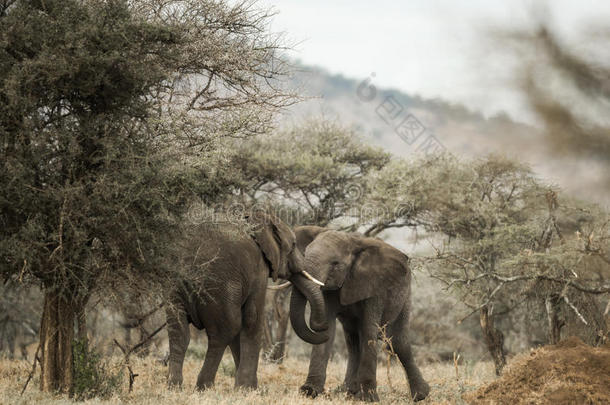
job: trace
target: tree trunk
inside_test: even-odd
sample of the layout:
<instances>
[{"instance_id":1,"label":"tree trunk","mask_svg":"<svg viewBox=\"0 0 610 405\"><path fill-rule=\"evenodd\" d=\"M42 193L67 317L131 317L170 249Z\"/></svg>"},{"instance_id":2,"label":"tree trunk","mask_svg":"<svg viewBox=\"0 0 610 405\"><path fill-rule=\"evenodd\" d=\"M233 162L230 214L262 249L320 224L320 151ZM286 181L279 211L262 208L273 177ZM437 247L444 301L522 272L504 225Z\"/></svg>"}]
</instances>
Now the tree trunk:
<instances>
[{"instance_id":1,"label":"tree trunk","mask_svg":"<svg viewBox=\"0 0 610 405\"><path fill-rule=\"evenodd\" d=\"M495 364L496 375L500 376L506 363L505 354L503 345L504 337L501 331L495 328L493 315L490 315L490 311L488 306L483 306L480 311L480 322L484 337L489 351Z\"/></svg>"},{"instance_id":2,"label":"tree trunk","mask_svg":"<svg viewBox=\"0 0 610 405\"><path fill-rule=\"evenodd\" d=\"M46 290L44 298L44 304L40 332L41 362L41 370L40 389L44 392L70 393L73 383L73 364L72 345L74 338L74 326L75 314L73 306L66 298L54 291Z\"/></svg>"},{"instance_id":3,"label":"tree trunk","mask_svg":"<svg viewBox=\"0 0 610 405\"><path fill-rule=\"evenodd\" d=\"M289 317L289 309L288 305L289 289L277 291L274 297L274 315L277 326L274 343L269 357L271 361L278 363L282 363L285 355L286 341Z\"/></svg>"},{"instance_id":4,"label":"tree trunk","mask_svg":"<svg viewBox=\"0 0 610 405\"><path fill-rule=\"evenodd\" d=\"M76 313L77 329L77 339L83 343L87 348L88 344L87 325L87 320L85 308L86 303L81 303L78 308Z\"/></svg>"},{"instance_id":5,"label":"tree trunk","mask_svg":"<svg viewBox=\"0 0 610 405\"><path fill-rule=\"evenodd\" d=\"M545 297L545 305L547 314L548 328L549 340L549 344L555 344L560 341L561 333L561 329L566 323L560 318L561 306L561 298L555 295Z\"/></svg>"}]
</instances>

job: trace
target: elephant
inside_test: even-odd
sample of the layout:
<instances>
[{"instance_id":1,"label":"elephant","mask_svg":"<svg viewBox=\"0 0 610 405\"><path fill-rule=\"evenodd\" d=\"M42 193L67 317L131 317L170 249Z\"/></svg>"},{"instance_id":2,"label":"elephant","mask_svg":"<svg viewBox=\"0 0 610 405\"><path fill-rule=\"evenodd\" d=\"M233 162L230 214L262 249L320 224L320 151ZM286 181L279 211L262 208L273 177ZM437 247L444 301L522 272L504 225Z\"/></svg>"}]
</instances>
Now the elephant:
<instances>
[{"instance_id":1,"label":"elephant","mask_svg":"<svg viewBox=\"0 0 610 405\"><path fill-rule=\"evenodd\" d=\"M303 272L303 255L296 247L296 238L292 230L280 220L270 215L265 214L248 217L247 221L254 229L248 233L236 226L222 224L198 226L193 232L192 240L203 241L191 246L194 266L200 265L205 273L200 279L184 278L172 289L166 311L169 342L168 375L168 385L172 387L181 386L183 362L190 338L189 323L200 330L205 329L208 339L208 347L203 365L197 379L196 388L202 390L213 385L216 373L226 347L230 347L236 367L235 387L257 388L257 370L263 330L265 295L268 277L287 279L306 297L312 308L310 323L312 330L298 332L310 337L310 343L320 344L329 338L324 332L327 328L325 305L318 281Z\"/></svg>"},{"instance_id":2,"label":"elephant","mask_svg":"<svg viewBox=\"0 0 610 405\"><path fill-rule=\"evenodd\" d=\"M323 344L313 346L307 379L299 390L307 396L314 397L324 391L327 364L330 356L334 338L336 318L342 323L349 357L344 383L340 388L357 399L368 401L379 401L376 390L376 373L377 359L376 346L369 343L381 337L379 326L386 325L386 337L391 339L392 346L406 372L412 396L415 401L424 399L429 393L429 387L415 363L408 335L408 325L410 309L411 277L408 257L402 252L377 238L365 237L359 234L335 231L313 226L295 227L298 247L304 251L304 270L326 285L322 288L326 307L329 339ZM299 290L293 289L290 306L290 320L298 336L307 341L310 337L311 331L304 327L304 312L306 298Z\"/></svg>"}]
</instances>

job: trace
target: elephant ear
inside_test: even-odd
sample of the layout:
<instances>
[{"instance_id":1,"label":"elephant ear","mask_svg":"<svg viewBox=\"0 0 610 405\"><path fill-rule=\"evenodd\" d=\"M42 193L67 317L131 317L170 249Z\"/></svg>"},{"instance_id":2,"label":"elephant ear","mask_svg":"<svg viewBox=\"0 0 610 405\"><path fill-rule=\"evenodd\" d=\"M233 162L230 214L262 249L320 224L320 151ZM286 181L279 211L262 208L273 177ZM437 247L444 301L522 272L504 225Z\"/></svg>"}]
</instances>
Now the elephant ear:
<instances>
[{"instance_id":1,"label":"elephant ear","mask_svg":"<svg viewBox=\"0 0 610 405\"><path fill-rule=\"evenodd\" d=\"M275 282L279 275L283 274L286 265L287 257L290 247L291 231L286 225L271 217L267 217L263 223L259 231L254 234L254 238L270 267L270 275Z\"/></svg>"},{"instance_id":2,"label":"elephant ear","mask_svg":"<svg viewBox=\"0 0 610 405\"><path fill-rule=\"evenodd\" d=\"M379 295L387 294L388 286L393 286L403 282L408 270L408 259L405 254L400 253L401 257L396 259L392 254L389 258L383 247L371 245L359 248L355 255L352 266L347 273L345 280L340 290L340 301L342 305L349 305L359 301Z\"/></svg>"}]
</instances>

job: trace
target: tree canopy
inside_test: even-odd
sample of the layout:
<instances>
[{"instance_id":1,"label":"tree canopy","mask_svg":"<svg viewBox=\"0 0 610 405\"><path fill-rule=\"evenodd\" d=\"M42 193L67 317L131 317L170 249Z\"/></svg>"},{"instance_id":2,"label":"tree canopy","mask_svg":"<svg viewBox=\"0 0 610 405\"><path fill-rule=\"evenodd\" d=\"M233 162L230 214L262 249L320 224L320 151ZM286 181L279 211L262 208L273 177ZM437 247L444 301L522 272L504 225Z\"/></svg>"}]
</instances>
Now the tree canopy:
<instances>
[{"instance_id":1,"label":"tree canopy","mask_svg":"<svg viewBox=\"0 0 610 405\"><path fill-rule=\"evenodd\" d=\"M302 124L286 129L280 130L270 136L255 138L239 144L232 158L232 166L238 170L241 178L238 192L251 202L262 203L266 201L281 205L296 216L288 221L296 224L315 224L321 226L326 226L336 219L359 215L353 209L364 195L367 176L371 173L384 167L390 160L389 154L362 141L356 132L340 123L323 119L310 119Z\"/></svg>"},{"instance_id":2,"label":"tree canopy","mask_svg":"<svg viewBox=\"0 0 610 405\"><path fill-rule=\"evenodd\" d=\"M465 316L479 313L484 334L499 373L505 362L502 346L504 337L494 324L494 316L506 314L525 303L534 303L541 314L547 312L550 341L558 341L560 329L572 314L592 332L592 343L604 341L608 332L596 303L596 296L610 293L610 276L607 214L601 208L566 198L556 188L538 179L526 165L501 157L495 156L467 161L447 155L408 162L397 160L368 177L369 191L361 204L376 207L373 218L361 224L367 233L374 235L392 227L409 227L423 232L433 249L432 254L417 261L431 276L440 280L472 311Z\"/></svg>"},{"instance_id":3,"label":"tree canopy","mask_svg":"<svg viewBox=\"0 0 610 405\"><path fill-rule=\"evenodd\" d=\"M72 309L83 306L92 292L107 285L115 289L134 280L156 281L171 280L165 261L183 215L193 198L213 199L226 192L223 177L215 177L213 155L223 154L216 141L225 136L246 136L266 131L276 110L291 102L292 95L281 90L278 81L285 70L279 39L267 32L268 12L253 9L250 3L229 4L215 1L108 0L14 0L0 3L0 182L0 271L3 277L41 282L46 292L41 340L59 338L69 347ZM62 378L41 378L43 389L70 389L69 369ZM56 354L43 355L43 367ZM52 373L60 373L63 366L51 365ZM63 331L51 335L53 328ZM64 319L65 327L56 324Z\"/></svg>"}]
</instances>

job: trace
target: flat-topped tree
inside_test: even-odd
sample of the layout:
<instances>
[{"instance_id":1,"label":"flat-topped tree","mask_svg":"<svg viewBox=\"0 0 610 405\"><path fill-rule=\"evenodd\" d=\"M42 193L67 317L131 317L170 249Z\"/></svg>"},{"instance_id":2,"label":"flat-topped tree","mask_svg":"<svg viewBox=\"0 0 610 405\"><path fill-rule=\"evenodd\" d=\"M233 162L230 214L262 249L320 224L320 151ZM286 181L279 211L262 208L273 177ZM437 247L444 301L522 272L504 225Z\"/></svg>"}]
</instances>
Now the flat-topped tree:
<instances>
[{"instance_id":1,"label":"flat-topped tree","mask_svg":"<svg viewBox=\"0 0 610 405\"><path fill-rule=\"evenodd\" d=\"M241 174L240 192L247 202L258 203L269 201L295 210L299 216L294 225L313 224L320 226L326 226L334 220L343 217L358 216L358 212L353 210L360 202L366 191L366 178L369 173L382 168L390 161L390 154L363 141L357 132L341 123L321 118L316 119L312 118L302 123L279 131L270 136L257 138L240 143L231 161Z\"/></svg>"},{"instance_id":2,"label":"flat-topped tree","mask_svg":"<svg viewBox=\"0 0 610 405\"><path fill-rule=\"evenodd\" d=\"M386 207L367 232L374 235L390 227L411 227L426 230L437 252L432 259L424 261L424 266L432 276L439 279L460 296L460 300L475 313L479 314L482 330L488 348L496 364L496 369L499 374L505 363L503 343L504 335L495 327L494 316L503 300L499 299L508 291L498 289L494 279L488 279L486 275L504 272L503 262L524 249L529 248L538 235L538 229L534 220L545 209L543 188L537 184L527 167L501 158L492 158L469 162L464 162L447 155L412 161L397 161L370 177L371 191L364 202Z\"/></svg>"},{"instance_id":3,"label":"flat-topped tree","mask_svg":"<svg viewBox=\"0 0 610 405\"><path fill-rule=\"evenodd\" d=\"M496 369L499 374L505 363L503 344L504 335L497 327L497 320L524 303L531 303L547 313L550 343L558 341L563 317L558 317L559 307L579 317L587 302L573 302L580 293L594 297L609 293L608 230L607 213L579 203L565 203L554 188L542 183L525 165L498 156L464 162L448 155L410 162L397 160L369 177L369 192L362 203L386 207L368 230L374 234L390 227L412 227L426 230L436 251L434 255L420 262L431 275L445 283L471 311L469 315L478 314L486 344L496 364ZM603 336L608 332L601 322L596 322L592 332Z\"/></svg>"},{"instance_id":4,"label":"flat-topped tree","mask_svg":"<svg viewBox=\"0 0 610 405\"><path fill-rule=\"evenodd\" d=\"M135 281L160 282L171 279L171 273L163 265L170 244L193 197L215 198L224 191L224 177L215 175L209 155L221 153L214 140L224 136L247 136L268 130L274 111L291 102L292 96L279 88L278 79L285 70L278 38L267 33L269 13L253 9L248 1L231 5L221 1L160 1L16 0L0 4L0 189L0 272L4 278L41 284L45 294L40 337L42 360L41 390L69 392L72 386L72 348L76 310L84 308L91 293L106 288L115 289Z\"/></svg>"}]
</instances>

